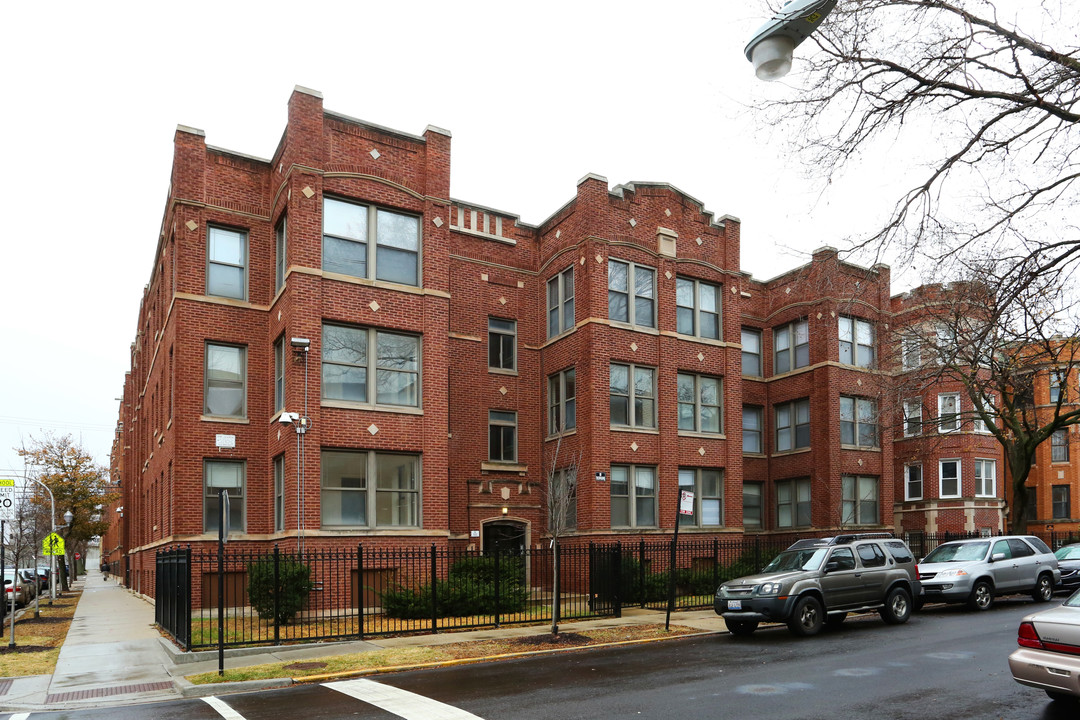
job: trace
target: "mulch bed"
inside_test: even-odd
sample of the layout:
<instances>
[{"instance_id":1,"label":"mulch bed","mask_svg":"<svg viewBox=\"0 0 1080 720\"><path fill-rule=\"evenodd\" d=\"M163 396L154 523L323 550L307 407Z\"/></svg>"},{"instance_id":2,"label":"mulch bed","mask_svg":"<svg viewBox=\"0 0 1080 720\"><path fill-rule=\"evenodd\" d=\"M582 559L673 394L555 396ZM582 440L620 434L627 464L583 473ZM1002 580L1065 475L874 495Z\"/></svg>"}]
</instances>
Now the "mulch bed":
<instances>
[{"instance_id":1,"label":"mulch bed","mask_svg":"<svg viewBox=\"0 0 1080 720\"><path fill-rule=\"evenodd\" d=\"M46 646L26 645L20 645L18 644L13 648L6 644L0 646L0 655L41 652L53 650L56 648ZM5 641L0 639L0 642L7 642Z\"/></svg>"},{"instance_id":2,"label":"mulch bed","mask_svg":"<svg viewBox=\"0 0 1080 720\"><path fill-rule=\"evenodd\" d=\"M570 646L585 645L592 641L590 637L579 633L568 632L553 635L548 634L515 638L506 640L506 644L524 649L541 649Z\"/></svg>"}]
</instances>

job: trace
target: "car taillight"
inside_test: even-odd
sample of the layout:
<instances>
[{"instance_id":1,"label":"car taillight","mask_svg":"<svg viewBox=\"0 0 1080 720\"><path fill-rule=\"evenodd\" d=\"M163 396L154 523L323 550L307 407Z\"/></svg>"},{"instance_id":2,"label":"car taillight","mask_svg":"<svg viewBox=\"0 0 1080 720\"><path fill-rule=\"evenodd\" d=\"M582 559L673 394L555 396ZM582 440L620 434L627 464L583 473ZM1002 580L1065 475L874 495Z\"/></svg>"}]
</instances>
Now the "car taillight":
<instances>
[{"instance_id":1,"label":"car taillight","mask_svg":"<svg viewBox=\"0 0 1080 720\"><path fill-rule=\"evenodd\" d=\"M1018 634L1018 645L1024 647L1040 649L1044 648L1043 644L1032 622L1024 622L1020 624Z\"/></svg>"}]
</instances>

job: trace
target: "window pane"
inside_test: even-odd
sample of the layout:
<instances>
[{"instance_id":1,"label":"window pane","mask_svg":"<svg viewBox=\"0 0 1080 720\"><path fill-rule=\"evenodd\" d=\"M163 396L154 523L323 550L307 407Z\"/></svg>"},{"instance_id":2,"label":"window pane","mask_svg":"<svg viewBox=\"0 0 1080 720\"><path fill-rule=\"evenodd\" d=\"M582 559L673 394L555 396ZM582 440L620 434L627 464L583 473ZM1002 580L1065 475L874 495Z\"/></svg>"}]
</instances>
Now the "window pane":
<instances>
[{"instance_id":1,"label":"window pane","mask_svg":"<svg viewBox=\"0 0 1080 720\"><path fill-rule=\"evenodd\" d=\"M635 316L634 320L635 324L648 327L655 327L654 310L654 305L652 300L648 298L639 298L635 299Z\"/></svg>"},{"instance_id":2,"label":"window pane","mask_svg":"<svg viewBox=\"0 0 1080 720\"><path fill-rule=\"evenodd\" d=\"M679 307L677 310L677 331L679 334L694 335L694 313L692 308L687 308Z\"/></svg>"},{"instance_id":3,"label":"window pane","mask_svg":"<svg viewBox=\"0 0 1080 720\"><path fill-rule=\"evenodd\" d=\"M620 322L629 322L628 309L628 297L626 294L613 291L609 291L609 319Z\"/></svg>"},{"instance_id":4,"label":"window pane","mask_svg":"<svg viewBox=\"0 0 1080 720\"><path fill-rule=\"evenodd\" d=\"M419 249L419 218L379 209L377 213L377 244L381 246L387 246L416 253Z\"/></svg>"},{"instance_id":5,"label":"window pane","mask_svg":"<svg viewBox=\"0 0 1080 720\"><path fill-rule=\"evenodd\" d=\"M718 289L714 286L702 283L700 283L698 292L700 305L700 310L711 313L717 313L719 308L718 296Z\"/></svg>"},{"instance_id":6,"label":"window pane","mask_svg":"<svg viewBox=\"0 0 1080 720\"><path fill-rule=\"evenodd\" d=\"M324 271L359 277L367 277L366 266L366 244L326 236L323 240L323 267Z\"/></svg>"},{"instance_id":7,"label":"window pane","mask_svg":"<svg viewBox=\"0 0 1080 720\"><path fill-rule=\"evenodd\" d=\"M207 293L211 295L243 299L245 295L244 290L244 267L236 267L211 263L207 269L208 274L207 281Z\"/></svg>"},{"instance_id":8,"label":"window pane","mask_svg":"<svg viewBox=\"0 0 1080 720\"><path fill-rule=\"evenodd\" d=\"M654 298L654 278L655 274L653 270L635 265L634 279L635 295L642 298Z\"/></svg>"},{"instance_id":9,"label":"window pane","mask_svg":"<svg viewBox=\"0 0 1080 720\"><path fill-rule=\"evenodd\" d=\"M609 382L610 384L610 392L614 394L629 395L629 367L624 365L611 365Z\"/></svg>"},{"instance_id":10,"label":"window pane","mask_svg":"<svg viewBox=\"0 0 1080 720\"><path fill-rule=\"evenodd\" d=\"M693 308L694 283L688 280L677 278L676 295L677 306L684 308Z\"/></svg>"},{"instance_id":11,"label":"window pane","mask_svg":"<svg viewBox=\"0 0 1080 720\"><path fill-rule=\"evenodd\" d=\"M710 339L719 339L720 325L720 319L719 314L700 312L701 336Z\"/></svg>"},{"instance_id":12,"label":"window pane","mask_svg":"<svg viewBox=\"0 0 1080 720\"><path fill-rule=\"evenodd\" d=\"M324 364L323 369L323 398L360 402L367 402L367 369L340 365Z\"/></svg>"},{"instance_id":13,"label":"window pane","mask_svg":"<svg viewBox=\"0 0 1080 720\"><path fill-rule=\"evenodd\" d=\"M377 279L401 284L418 285L418 253L386 247L380 245L376 249L376 257Z\"/></svg>"},{"instance_id":14,"label":"window pane","mask_svg":"<svg viewBox=\"0 0 1080 720\"><path fill-rule=\"evenodd\" d=\"M352 328L330 325L325 325L323 329L323 360L356 365L367 365L368 346L366 329Z\"/></svg>"},{"instance_id":15,"label":"window pane","mask_svg":"<svg viewBox=\"0 0 1080 720\"><path fill-rule=\"evenodd\" d=\"M245 257L244 246L245 235L239 232L211 227L209 231L209 260L213 263L224 263L232 265L243 265Z\"/></svg>"},{"instance_id":16,"label":"window pane","mask_svg":"<svg viewBox=\"0 0 1080 720\"><path fill-rule=\"evenodd\" d=\"M323 233L365 242L367 238L367 207L333 199L325 198L323 206Z\"/></svg>"},{"instance_id":17,"label":"window pane","mask_svg":"<svg viewBox=\"0 0 1080 720\"><path fill-rule=\"evenodd\" d=\"M701 408L701 428L702 432L709 432L718 433L721 431L720 424L720 411L718 407L705 406Z\"/></svg>"},{"instance_id":18,"label":"window pane","mask_svg":"<svg viewBox=\"0 0 1080 720\"><path fill-rule=\"evenodd\" d=\"M628 280L628 264L612 260L609 260L608 271L608 283L609 290L614 290L624 292L628 292L629 287Z\"/></svg>"}]
</instances>

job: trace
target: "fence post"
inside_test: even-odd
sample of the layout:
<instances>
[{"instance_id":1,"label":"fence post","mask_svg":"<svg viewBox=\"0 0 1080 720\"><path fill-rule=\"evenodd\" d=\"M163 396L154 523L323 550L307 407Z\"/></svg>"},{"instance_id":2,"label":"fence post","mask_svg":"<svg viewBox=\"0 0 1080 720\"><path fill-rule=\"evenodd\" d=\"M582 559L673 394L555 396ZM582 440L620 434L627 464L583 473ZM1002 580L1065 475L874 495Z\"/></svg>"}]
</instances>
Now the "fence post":
<instances>
[{"instance_id":1,"label":"fence post","mask_svg":"<svg viewBox=\"0 0 1080 720\"><path fill-rule=\"evenodd\" d=\"M364 560L362 543L357 545L357 570L358 574L357 581L357 592L358 596L357 600L359 616L359 636L362 641L364 637L365 619L365 597L364 574Z\"/></svg>"},{"instance_id":2,"label":"fence post","mask_svg":"<svg viewBox=\"0 0 1080 720\"><path fill-rule=\"evenodd\" d=\"M494 543L495 554L494 561L494 623L496 628L500 627L500 556L501 554L498 539Z\"/></svg>"},{"instance_id":3,"label":"fence post","mask_svg":"<svg viewBox=\"0 0 1080 720\"><path fill-rule=\"evenodd\" d=\"M282 591L280 579L280 567L279 563L280 559L279 548L276 543L273 550L273 576L274 598L273 604L274 620L274 645L280 644L279 605L279 597Z\"/></svg>"},{"instance_id":4,"label":"fence post","mask_svg":"<svg viewBox=\"0 0 1080 720\"><path fill-rule=\"evenodd\" d=\"M638 571L638 590L640 601L640 607L643 608L646 606L646 588L645 584L646 580L645 545L645 540L641 538L639 544ZM620 556L621 554L621 540L620 542Z\"/></svg>"},{"instance_id":5,"label":"fence post","mask_svg":"<svg viewBox=\"0 0 1080 720\"><path fill-rule=\"evenodd\" d=\"M184 611L184 627L186 630L186 635L183 643L186 650L191 650L191 640L192 594L193 592L191 578L192 554L191 546L189 543L185 551L185 588L186 598L180 598Z\"/></svg>"},{"instance_id":6,"label":"fence post","mask_svg":"<svg viewBox=\"0 0 1080 720\"><path fill-rule=\"evenodd\" d=\"M714 537L713 540L714 553L713 576L712 588L714 592L719 585L719 545L718 538Z\"/></svg>"},{"instance_id":7,"label":"fence post","mask_svg":"<svg viewBox=\"0 0 1080 720\"><path fill-rule=\"evenodd\" d=\"M553 546L553 551L552 555L554 567L553 568L553 602L552 606L553 620L553 627L556 627L561 620L561 590L560 586L561 582L561 546L557 539Z\"/></svg>"},{"instance_id":8,"label":"fence post","mask_svg":"<svg viewBox=\"0 0 1080 720\"><path fill-rule=\"evenodd\" d=\"M616 544L614 554L614 587L612 595L613 600L612 604L615 611L615 618L621 618L622 603L621 594L621 571L622 567L621 558L621 552L622 544L620 542Z\"/></svg>"},{"instance_id":9,"label":"fence post","mask_svg":"<svg viewBox=\"0 0 1080 720\"><path fill-rule=\"evenodd\" d=\"M431 601L431 633L437 633L437 564L436 545L432 543L430 553L430 573Z\"/></svg>"}]
</instances>

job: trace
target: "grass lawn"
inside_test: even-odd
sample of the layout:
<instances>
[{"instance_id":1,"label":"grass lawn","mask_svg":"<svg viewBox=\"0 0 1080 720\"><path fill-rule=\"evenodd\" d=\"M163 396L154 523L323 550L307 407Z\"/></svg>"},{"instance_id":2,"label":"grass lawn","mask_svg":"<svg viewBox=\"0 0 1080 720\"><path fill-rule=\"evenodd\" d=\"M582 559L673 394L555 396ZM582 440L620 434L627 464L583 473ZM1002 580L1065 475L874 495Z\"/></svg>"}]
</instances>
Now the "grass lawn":
<instances>
[{"instance_id":1,"label":"grass lawn","mask_svg":"<svg viewBox=\"0 0 1080 720\"><path fill-rule=\"evenodd\" d=\"M8 618L4 618L4 634L0 642L0 677L10 677L49 674L54 672L60 650L69 629L81 592L69 591L56 599L51 607L44 596L40 601L40 617L34 618L33 605L24 610L15 624L15 648L10 647L11 630Z\"/></svg>"},{"instance_id":2,"label":"grass lawn","mask_svg":"<svg viewBox=\"0 0 1080 720\"><path fill-rule=\"evenodd\" d=\"M361 653L320 658L313 661L275 663L226 670L221 677L215 672L187 676L188 680L194 684L205 684L265 679L286 678L302 680L306 677L336 673L365 674L413 666L472 660L491 659L501 656L548 650L594 646L604 644L664 639L701 632L693 628L675 625L666 630L663 625L631 625L622 627L591 629L583 633L566 632L553 636L549 633L526 636L473 641L431 646L422 645L387 648Z\"/></svg>"}]
</instances>

